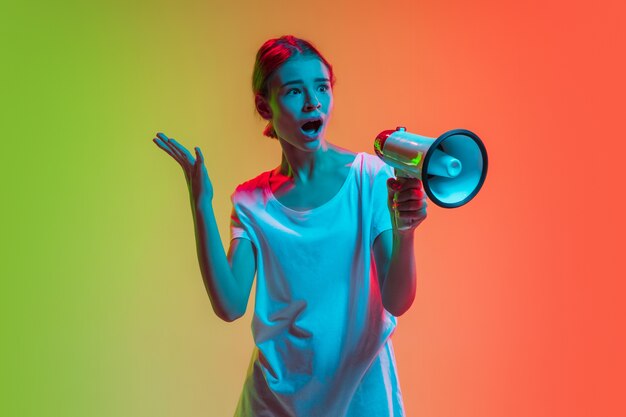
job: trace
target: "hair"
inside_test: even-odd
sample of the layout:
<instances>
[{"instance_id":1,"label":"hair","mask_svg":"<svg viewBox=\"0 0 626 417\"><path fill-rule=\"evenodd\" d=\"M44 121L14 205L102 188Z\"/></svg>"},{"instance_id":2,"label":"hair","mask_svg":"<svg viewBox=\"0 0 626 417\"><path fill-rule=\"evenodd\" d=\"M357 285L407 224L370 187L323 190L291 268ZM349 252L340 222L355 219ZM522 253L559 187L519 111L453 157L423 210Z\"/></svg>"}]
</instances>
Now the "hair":
<instances>
[{"instance_id":1,"label":"hair","mask_svg":"<svg viewBox=\"0 0 626 417\"><path fill-rule=\"evenodd\" d=\"M255 96L260 95L265 98L269 99L268 79L277 70L287 61L296 55L303 56L312 56L317 58L323 62L329 71L331 88L334 86L336 80L333 71L332 66L322 55L317 48L307 41L291 35L286 35L279 38L267 40L259 49L256 56L252 77L252 88ZM267 125L263 133L266 136L273 138L278 137L271 121Z\"/></svg>"}]
</instances>

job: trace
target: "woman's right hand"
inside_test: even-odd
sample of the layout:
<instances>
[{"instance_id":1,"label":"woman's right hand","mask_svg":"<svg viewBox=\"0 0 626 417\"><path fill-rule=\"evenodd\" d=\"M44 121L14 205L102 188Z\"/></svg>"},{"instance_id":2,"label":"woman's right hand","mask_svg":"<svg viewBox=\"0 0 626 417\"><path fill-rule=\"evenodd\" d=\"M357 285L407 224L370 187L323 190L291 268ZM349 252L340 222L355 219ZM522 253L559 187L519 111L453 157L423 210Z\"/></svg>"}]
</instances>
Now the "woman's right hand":
<instances>
[{"instance_id":1,"label":"woman's right hand","mask_svg":"<svg viewBox=\"0 0 626 417\"><path fill-rule=\"evenodd\" d=\"M189 190L192 197L196 203L202 200L212 201L213 195L213 188L209 178L207 170L204 164L204 157L199 147L195 147L196 158L182 145L172 138L168 138L164 133L159 132L153 140L156 145L162 149L177 161L182 167Z\"/></svg>"}]
</instances>

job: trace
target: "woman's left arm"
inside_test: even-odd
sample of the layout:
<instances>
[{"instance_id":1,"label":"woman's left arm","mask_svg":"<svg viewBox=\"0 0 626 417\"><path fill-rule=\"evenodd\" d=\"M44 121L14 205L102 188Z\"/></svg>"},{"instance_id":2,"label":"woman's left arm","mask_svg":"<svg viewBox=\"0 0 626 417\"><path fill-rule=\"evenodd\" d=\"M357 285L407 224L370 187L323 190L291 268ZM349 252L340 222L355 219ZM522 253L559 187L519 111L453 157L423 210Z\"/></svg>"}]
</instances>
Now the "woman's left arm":
<instances>
[{"instance_id":1,"label":"woman's left arm","mask_svg":"<svg viewBox=\"0 0 626 417\"><path fill-rule=\"evenodd\" d=\"M388 189L388 205L392 221L393 229L382 232L376 239L373 245L374 256L381 286L382 301L385 309L395 316L400 316L408 310L414 301L416 290L416 270L414 252L414 236L415 230L426 217L426 204L425 195L421 183L418 179L400 177L399 179L390 178L387 183Z\"/></svg>"}]
</instances>

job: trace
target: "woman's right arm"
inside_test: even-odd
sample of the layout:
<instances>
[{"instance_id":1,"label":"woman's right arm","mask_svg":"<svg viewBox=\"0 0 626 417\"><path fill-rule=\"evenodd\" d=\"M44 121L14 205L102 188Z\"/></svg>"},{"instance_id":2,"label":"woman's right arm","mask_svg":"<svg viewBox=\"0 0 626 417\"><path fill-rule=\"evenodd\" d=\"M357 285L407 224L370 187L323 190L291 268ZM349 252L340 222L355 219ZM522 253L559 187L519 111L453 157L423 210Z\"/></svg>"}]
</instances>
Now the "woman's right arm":
<instances>
[{"instance_id":1,"label":"woman's right arm","mask_svg":"<svg viewBox=\"0 0 626 417\"><path fill-rule=\"evenodd\" d=\"M153 142L176 160L183 169L188 186L194 222L198 260L204 284L210 299L214 312L222 319L229 322L241 317L245 312L256 268L256 262L253 244L247 239L234 239L231 243L227 258L221 240L212 205L213 189L204 163L204 159L200 148L196 147L196 158L180 143L162 133L158 133Z\"/></svg>"},{"instance_id":2,"label":"woman's right arm","mask_svg":"<svg viewBox=\"0 0 626 417\"><path fill-rule=\"evenodd\" d=\"M256 269L256 264L254 248L250 240L240 238L232 240L227 257L222 245L211 202L201 200L191 204L193 205L197 252L199 262L204 284L210 299L214 312L223 320L230 322L244 315L247 305Z\"/></svg>"}]
</instances>

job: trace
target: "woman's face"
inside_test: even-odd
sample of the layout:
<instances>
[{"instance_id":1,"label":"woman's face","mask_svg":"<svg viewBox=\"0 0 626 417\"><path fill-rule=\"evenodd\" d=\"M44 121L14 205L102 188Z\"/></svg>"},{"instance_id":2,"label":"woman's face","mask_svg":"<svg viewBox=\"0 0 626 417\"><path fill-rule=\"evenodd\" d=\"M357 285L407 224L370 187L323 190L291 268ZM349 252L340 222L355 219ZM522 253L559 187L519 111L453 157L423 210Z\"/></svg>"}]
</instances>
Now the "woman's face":
<instances>
[{"instance_id":1,"label":"woman's face","mask_svg":"<svg viewBox=\"0 0 626 417\"><path fill-rule=\"evenodd\" d=\"M327 68L322 61L315 57L297 56L288 60L270 77L269 82L271 119L275 130L279 138L297 148L304 150L316 150L325 140L324 136L333 106L333 99L329 73Z\"/></svg>"}]
</instances>

